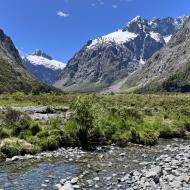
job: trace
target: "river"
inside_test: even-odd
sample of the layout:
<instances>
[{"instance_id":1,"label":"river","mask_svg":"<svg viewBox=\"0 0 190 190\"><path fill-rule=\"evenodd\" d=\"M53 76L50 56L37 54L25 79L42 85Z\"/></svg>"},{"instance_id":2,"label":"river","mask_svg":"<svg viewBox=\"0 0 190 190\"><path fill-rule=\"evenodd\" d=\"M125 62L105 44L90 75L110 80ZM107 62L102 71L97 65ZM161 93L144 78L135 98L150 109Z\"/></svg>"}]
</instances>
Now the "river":
<instances>
[{"instance_id":1,"label":"river","mask_svg":"<svg viewBox=\"0 0 190 190\"><path fill-rule=\"evenodd\" d=\"M57 157L53 156L43 157L43 156L27 160L22 159L20 160L4 162L0 164L0 189L7 190L46 190L58 189L61 179L63 184L63 182L68 181L77 176L77 185L73 186L77 189L125 189L130 188L128 184L124 182L123 177L135 170L141 171L145 167L147 167L156 163L158 157L162 155L177 155L179 151L179 147L183 145L189 145L189 141L180 140L175 139L170 141L164 140L160 140L156 146L150 147L130 144L124 148L113 146L98 147L95 152L83 152L80 154L73 154L71 149L63 155L59 153ZM46 156L46 153L42 154Z\"/></svg>"}]
</instances>

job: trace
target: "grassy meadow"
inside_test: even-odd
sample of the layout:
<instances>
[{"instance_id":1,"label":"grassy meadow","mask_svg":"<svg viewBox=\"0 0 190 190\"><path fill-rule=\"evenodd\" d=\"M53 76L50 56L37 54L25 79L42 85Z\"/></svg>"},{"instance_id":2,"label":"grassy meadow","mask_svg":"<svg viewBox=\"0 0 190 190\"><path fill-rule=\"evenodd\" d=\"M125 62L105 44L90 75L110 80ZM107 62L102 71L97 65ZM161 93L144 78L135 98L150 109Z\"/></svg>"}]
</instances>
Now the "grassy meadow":
<instances>
[{"instance_id":1,"label":"grassy meadow","mask_svg":"<svg viewBox=\"0 0 190 190\"><path fill-rule=\"evenodd\" d=\"M6 112L0 112L0 158L2 159L16 155L33 154L41 151L50 150L55 150L61 147L81 147L84 149L89 149L99 145L108 145L114 143L120 146L126 146L129 142L146 145L155 145L159 138L190 138L190 94L163 94L159 95L121 94L109 94L105 95L95 94L85 94L81 95L71 94L66 94L58 96L54 94L28 95L18 93L10 95L0 95L0 106L48 106L54 108L60 108L68 106L73 115L68 119L62 120L57 118L47 122L33 121L29 116L24 113L10 109Z\"/></svg>"}]
</instances>

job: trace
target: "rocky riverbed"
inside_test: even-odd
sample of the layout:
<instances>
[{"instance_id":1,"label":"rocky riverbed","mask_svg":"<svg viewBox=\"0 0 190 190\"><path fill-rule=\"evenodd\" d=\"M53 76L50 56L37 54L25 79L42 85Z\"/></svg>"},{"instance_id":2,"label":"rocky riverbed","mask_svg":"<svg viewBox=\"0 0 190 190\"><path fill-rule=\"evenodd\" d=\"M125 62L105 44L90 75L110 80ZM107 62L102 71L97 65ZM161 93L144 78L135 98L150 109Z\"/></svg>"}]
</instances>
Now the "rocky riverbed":
<instances>
[{"instance_id":1,"label":"rocky riverbed","mask_svg":"<svg viewBox=\"0 0 190 190\"><path fill-rule=\"evenodd\" d=\"M190 189L190 161L190 145L189 141L179 140L178 139L170 141L160 140L158 145L151 147L147 147L131 144L127 147L121 148L115 146L101 147L97 148L94 152L85 152L77 148L73 149L59 149L58 151L41 153L35 156L27 155L23 157L14 157L1 164L0 169L0 189L11 190L33 189L40 190L60 189L61 190L86 189L105 189L112 190L117 189L121 190L126 189L132 190L133 189L146 189L154 190L161 189L165 190L176 189L181 189L185 190Z\"/></svg>"}]
</instances>

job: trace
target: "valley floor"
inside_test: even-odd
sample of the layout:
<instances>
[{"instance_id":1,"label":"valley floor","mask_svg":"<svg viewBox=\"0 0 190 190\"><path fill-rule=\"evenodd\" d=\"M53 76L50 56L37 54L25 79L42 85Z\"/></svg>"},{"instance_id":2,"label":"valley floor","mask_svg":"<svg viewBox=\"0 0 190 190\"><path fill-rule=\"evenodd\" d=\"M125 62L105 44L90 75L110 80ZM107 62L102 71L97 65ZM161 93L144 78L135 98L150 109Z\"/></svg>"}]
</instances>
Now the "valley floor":
<instances>
[{"instance_id":1,"label":"valley floor","mask_svg":"<svg viewBox=\"0 0 190 190\"><path fill-rule=\"evenodd\" d=\"M35 154L42 151L51 150L55 150L61 147L81 147L84 149L91 149L97 146L115 144L119 146L127 146L129 142L137 144L148 145L156 145L159 138L179 138L190 139L190 94L167 94L153 95L127 94L106 94L108 95L92 94L86 95L68 94L57 96L53 94L38 95L38 96L17 93L12 95L0 95L0 157L2 160L7 157L11 157L16 155Z\"/></svg>"},{"instance_id":2,"label":"valley floor","mask_svg":"<svg viewBox=\"0 0 190 190\"><path fill-rule=\"evenodd\" d=\"M152 94L115 94L111 93L106 95L96 94L67 94L60 96L53 94L46 94L35 96L30 94L28 95L18 93L10 95L0 95L0 158L1 162L0 187L10 190L27 188L34 189L58 189L65 190L66 188L105 189L105 185L108 189L164 189L170 189L176 187L180 189L189 189L189 153L190 125L190 94L162 94L158 95ZM171 141L160 139L175 139ZM36 183L32 183L35 179Z\"/></svg>"}]
</instances>

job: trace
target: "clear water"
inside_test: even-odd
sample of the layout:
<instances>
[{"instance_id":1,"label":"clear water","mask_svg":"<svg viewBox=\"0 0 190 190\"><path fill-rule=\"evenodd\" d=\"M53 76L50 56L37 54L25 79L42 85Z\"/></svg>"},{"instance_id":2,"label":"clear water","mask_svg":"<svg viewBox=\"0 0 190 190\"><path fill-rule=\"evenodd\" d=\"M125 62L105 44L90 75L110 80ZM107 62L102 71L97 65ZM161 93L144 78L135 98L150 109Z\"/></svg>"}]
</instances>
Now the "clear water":
<instances>
[{"instance_id":1,"label":"clear water","mask_svg":"<svg viewBox=\"0 0 190 190\"><path fill-rule=\"evenodd\" d=\"M88 170L89 174L85 176L81 179L79 183L87 184L85 180L92 179L99 176L100 180L95 183L99 185L99 189L104 189L108 182L104 180L106 177L111 176L116 173L117 175L112 181L112 182L116 181L126 173L130 173L131 170L136 169L134 170L143 168L143 163L155 162L157 156L164 154L173 154L177 153L177 149L172 152L165 148L167 145L171 145L172 148L180 144L189 144L189 141L175 140L170 141L160 141L159 144L153 147L149 147L131 146L123 148L114 147L108 147L102 148L94 152L89 152L79 159L75 159L72 161L68 161L68 159L62 158L51 158L40 161L28 160L30 161L18 161L10 163L0 163L0 189L9 190L51 190L55 189L55 184L59 183L61 179L69 177L73 177L78 176L84 172L82 171ZM43 188L42 184L47 185Z\"/></svg>"}]
</instances>

